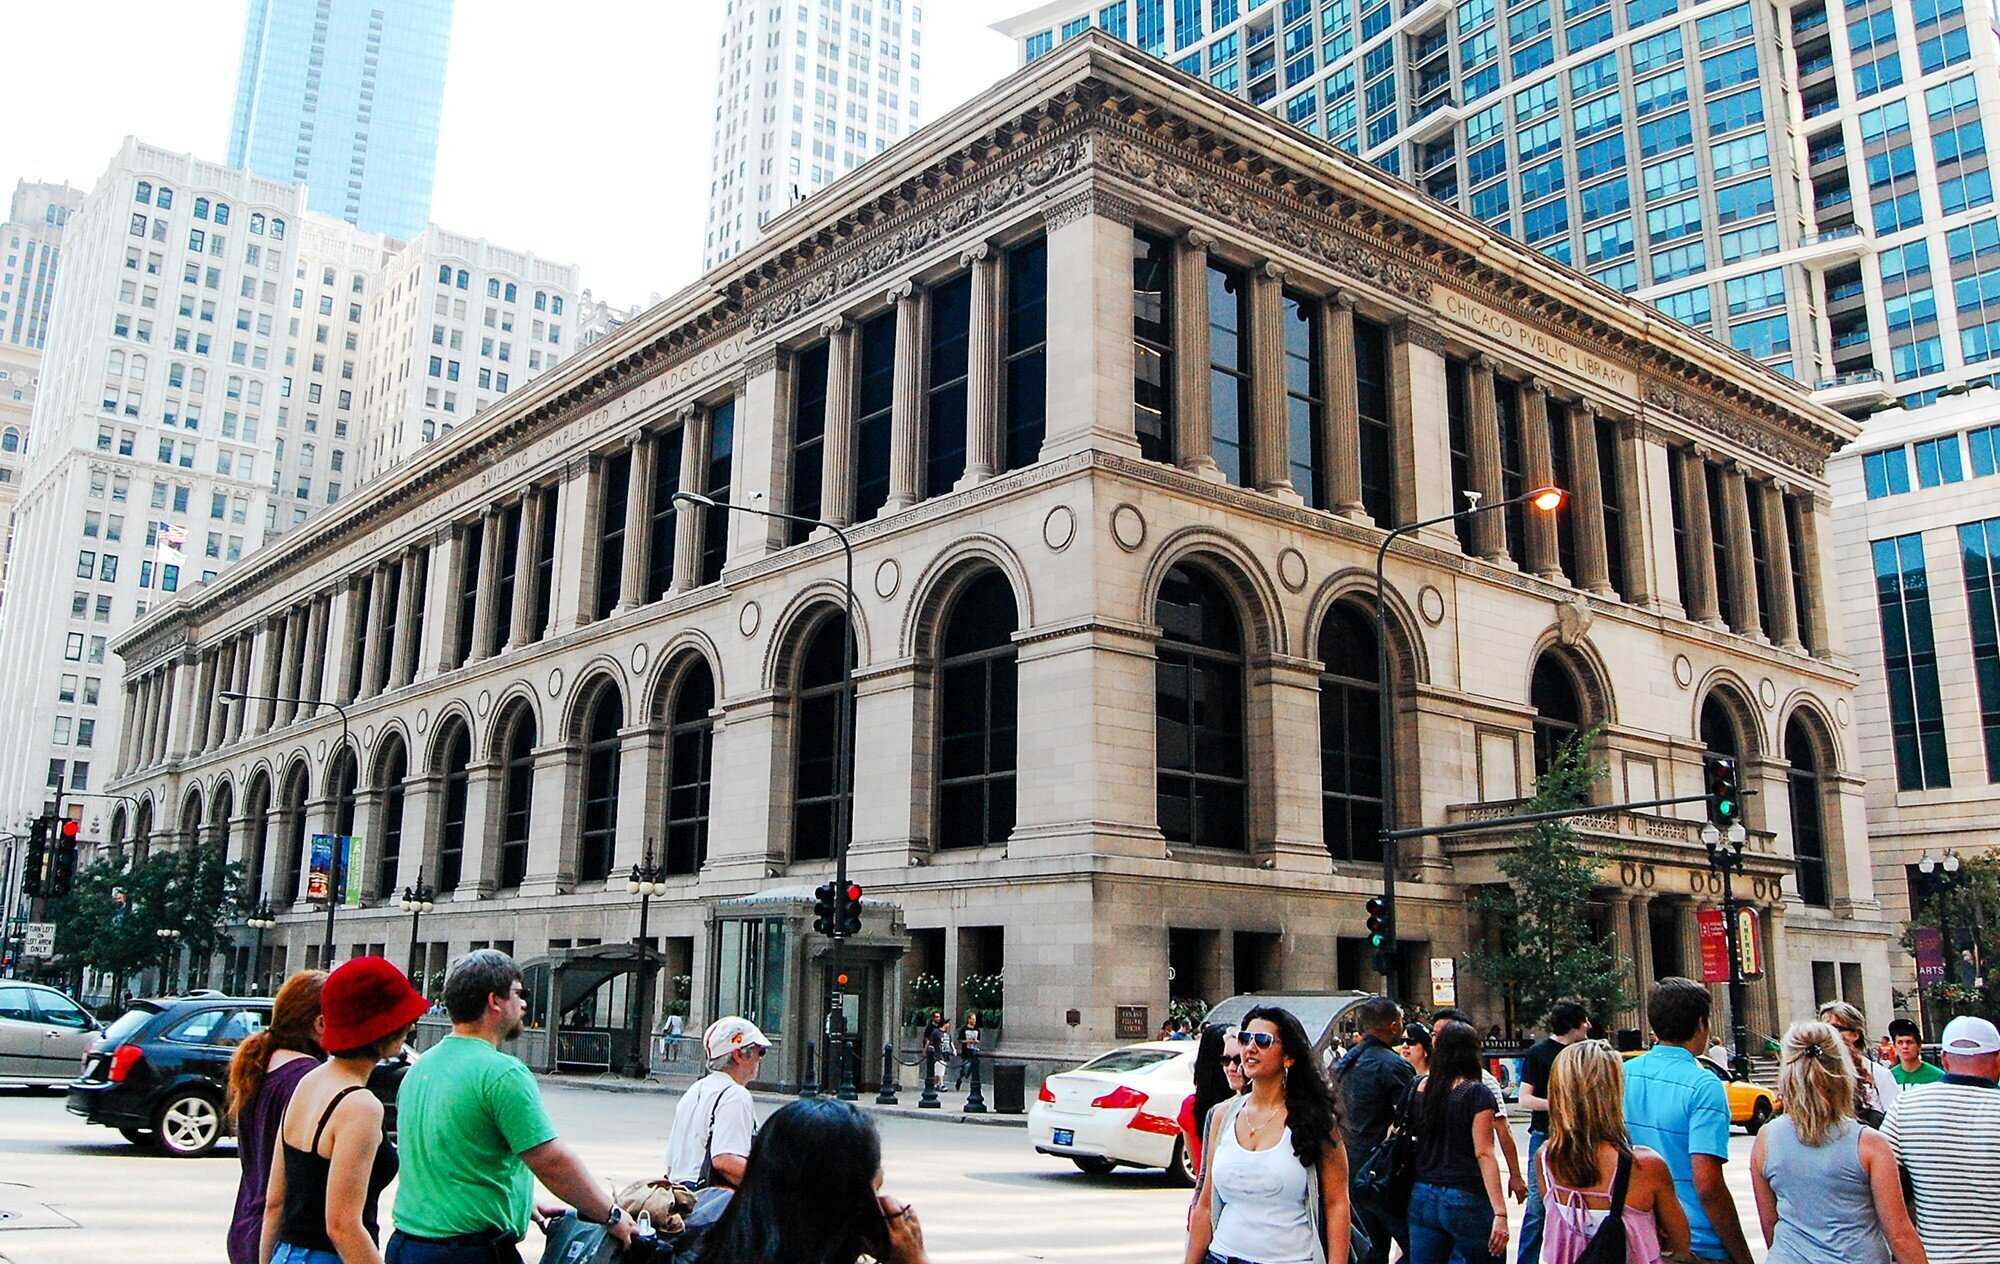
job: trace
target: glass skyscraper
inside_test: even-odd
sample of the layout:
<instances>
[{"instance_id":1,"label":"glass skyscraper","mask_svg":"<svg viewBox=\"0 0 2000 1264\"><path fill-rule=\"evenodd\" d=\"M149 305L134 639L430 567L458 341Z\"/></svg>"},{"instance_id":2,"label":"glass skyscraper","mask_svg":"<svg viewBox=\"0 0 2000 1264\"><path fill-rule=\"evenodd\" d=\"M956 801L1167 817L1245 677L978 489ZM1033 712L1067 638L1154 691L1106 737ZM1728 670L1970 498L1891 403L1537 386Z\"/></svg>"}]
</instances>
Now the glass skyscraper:
<instances>
[{"instance_id":1,"label":"glass skyscraper","mask_svg":"<svg viewBox=\"0 0 2000 1264\"><path fill-rule=\"evenodd\" d=\"M452 15L452 0L250 0L229 144L229 163L269 179L307 185L311 210L402 240L414 238L428 223Z\"/></svg>"}]
</instances>

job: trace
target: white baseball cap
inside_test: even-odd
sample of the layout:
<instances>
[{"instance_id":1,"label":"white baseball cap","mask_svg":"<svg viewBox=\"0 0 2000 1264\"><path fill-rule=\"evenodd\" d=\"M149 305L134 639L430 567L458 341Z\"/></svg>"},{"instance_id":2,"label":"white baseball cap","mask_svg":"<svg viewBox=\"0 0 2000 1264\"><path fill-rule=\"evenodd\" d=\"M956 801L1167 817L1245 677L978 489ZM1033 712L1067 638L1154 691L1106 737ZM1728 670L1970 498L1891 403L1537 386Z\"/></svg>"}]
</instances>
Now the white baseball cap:
<instances>
[{"instance_id":1,"label":"white baseball cap","mask_svg":"<svg viewBox=\"0 0 2000 1264\"><path fill-rule=\"evenodd\" d=\"M1941 1039L1943 1052L1950 1055L1975 1056L2000 1052L2000 1030L1991 1022L1983 1018L1968 1015L1955 1018L1944 1028Z\"/></svg>"},{"instance_id":2,"label":"white baseball cap","mask_svg":"<svg viewBox=\"0 0 2000 1264\"><path fill-rule=\"evenodd\" d=\"M755 1046L768 1050L772 1043L757 1026L746 1019L738 1016L729 1016L718 1020L705 1030L703 1041L706 1056L711 1059L724 1056L746 1047Z\"/></svg>"}]
</instances>

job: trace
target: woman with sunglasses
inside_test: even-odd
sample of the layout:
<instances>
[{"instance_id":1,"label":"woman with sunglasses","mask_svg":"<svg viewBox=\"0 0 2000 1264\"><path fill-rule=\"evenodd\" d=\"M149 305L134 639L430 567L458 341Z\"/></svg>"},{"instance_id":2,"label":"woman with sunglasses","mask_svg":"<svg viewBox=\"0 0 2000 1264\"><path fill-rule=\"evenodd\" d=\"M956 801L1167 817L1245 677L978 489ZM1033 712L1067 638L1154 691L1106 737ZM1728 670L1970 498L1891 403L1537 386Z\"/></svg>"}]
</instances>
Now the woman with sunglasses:
<instances>
[{"instance_id":1,"label":"woman with sunglasses","mask_svg":"<svg viewBox=\"0 0 2000 1264\"><path fill-rule=\"evenodd\" d=\"M1865 1046L1867 1027L1865 1017L1858 1008L1845 1001L1828 1001L1820 1006L1818 1013L1821 1022L1833 1028L1839 1036L1851 1059L1856 1091L1854 1116L1869 1127L1880 1127L1901 1090L1890 1068L1872 1057Z\"/></svg>"},{"instance_id":2,"label":"woman with sunglasses","mask_svg":"<svg viewBox=\"0 0 2000 1264\"><path fill-rule=\"evenodd\" d=\"M1432 1036L1430 1028L1418 1021L1405 1024L1402 1040L1398 1047L1398 1052L1414 1069L1419 1077L1429 1075L1432 1050Z\"/></svg>"},{"instance_id":3,"label":"woman with sunglasses","mask_svg":"<svg viewBox=\"0 0 2000 1264\"><path fill-rule=\"evenodd\" d=\"M1210 1111L1206 1122L1205 1163L1183 1264L1348 1264L1350 1247L1348 1168L1333 1094L1322 1077L1301 1023L1285 1009L1258 1006L1246 1013L1239 1034L1246 1091Z\"/></svg>"},{"instance_id":4,"label":"woman with sunglasses","mask_svg":"<svg viewBox=\"0 0 2000 1264\"><path fill-rule=\"evenodd\" d=\"M1193 1069L1194 1092L1185 1099L1178 1119L1185 1151L1189 1158L1188 1169L1199 1179L1203 1155L1204 1124L1214 1105L1240 1093L1242 1088L1241 1051L1236 1032L1218 1024L1203 1027Z\"/></svg>"}]
</instances>

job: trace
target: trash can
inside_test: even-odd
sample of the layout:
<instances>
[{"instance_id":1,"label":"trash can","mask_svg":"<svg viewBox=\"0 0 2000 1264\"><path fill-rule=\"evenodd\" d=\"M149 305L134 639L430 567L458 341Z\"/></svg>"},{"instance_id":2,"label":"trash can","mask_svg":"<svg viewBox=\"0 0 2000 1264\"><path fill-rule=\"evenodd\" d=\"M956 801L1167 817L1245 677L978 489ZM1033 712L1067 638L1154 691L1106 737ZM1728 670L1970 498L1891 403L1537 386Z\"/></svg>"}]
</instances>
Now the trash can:
<instances>
[{"instance_id":1,"label":"trash can","mask_svg":"<svg viewBox=\"0 0 2000 1264\"><path fill-rule=\"evenodd\" d=\"M1025 1066L1021 1064L1007 1064L995 1063L992 1067L992 1108L995 1113L1019 1115L1025 1111Z\"/></svg>"}]
</instances>

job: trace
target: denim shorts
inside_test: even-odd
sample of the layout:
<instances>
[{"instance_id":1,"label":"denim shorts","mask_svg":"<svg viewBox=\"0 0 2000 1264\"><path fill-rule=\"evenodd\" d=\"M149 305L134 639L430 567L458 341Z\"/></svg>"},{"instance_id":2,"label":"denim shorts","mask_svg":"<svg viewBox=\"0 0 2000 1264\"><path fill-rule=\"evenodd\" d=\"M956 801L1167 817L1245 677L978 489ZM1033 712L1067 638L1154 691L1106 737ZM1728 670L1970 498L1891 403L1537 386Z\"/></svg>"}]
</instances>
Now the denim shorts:
<instances>
[{"instance_id":1,"label":"denim shorts","mask_svg":"<svg viewBox=\"0 0 2000 1264\"><path fill-rule=\"evenodd\" d=\"M318 1249L307 1248L288 1243L280 1242L275 1248L272 1257L272 1264L341 1264L337 1253Z\"/></svg>"}]
</instances>

